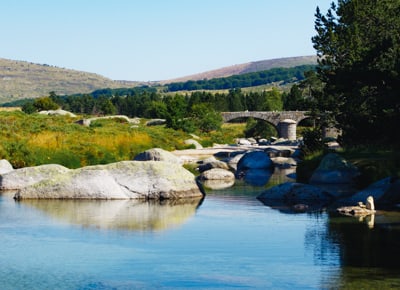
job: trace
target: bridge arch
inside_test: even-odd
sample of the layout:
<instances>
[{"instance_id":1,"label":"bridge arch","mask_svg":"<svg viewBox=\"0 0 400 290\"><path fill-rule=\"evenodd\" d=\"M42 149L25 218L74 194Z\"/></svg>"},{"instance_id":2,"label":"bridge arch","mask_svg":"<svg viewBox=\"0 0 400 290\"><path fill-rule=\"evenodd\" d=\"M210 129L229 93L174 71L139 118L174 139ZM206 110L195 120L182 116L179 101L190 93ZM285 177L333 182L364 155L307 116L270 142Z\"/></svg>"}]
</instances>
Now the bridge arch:
<instances>
[{"instance_id":1,"label":"bridge arch","mask_svg":"<svg viewBox=\"0 0 400 290\"><path fill-rule=\"evenodd\" d=\"M228 122L235 119L240 118L249 118L260 119L265 121L273 125L277 130L279 137L291 140L296 140L296 132L297 124L301 121L310 117L306 113L306 111L248 111L241 111L239 112L222 112L221 114L224 122Z\"/></svg>"}]
</instances>

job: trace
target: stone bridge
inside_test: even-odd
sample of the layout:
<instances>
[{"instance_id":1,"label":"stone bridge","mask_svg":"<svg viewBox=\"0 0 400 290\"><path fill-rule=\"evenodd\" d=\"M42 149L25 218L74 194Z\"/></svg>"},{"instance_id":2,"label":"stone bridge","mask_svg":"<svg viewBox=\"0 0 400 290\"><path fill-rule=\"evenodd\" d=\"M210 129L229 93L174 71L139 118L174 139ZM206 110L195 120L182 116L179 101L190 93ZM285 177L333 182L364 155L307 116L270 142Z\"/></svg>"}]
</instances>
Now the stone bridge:
<instances>
[{"instance_id":1,"label":"stone bridge","mask_svg":"<svg viewBox=\"0 0 400 290\"><path fill-rule=\"evenodd\" d=\"M296 128L298 123L303 120L309 117L306 111L280 111L282 112L274 111L241 111L239 112L222 112L221 114L224 122L228 122L235 119L240 118L249 118L260 119L265 121L273 125L277 130L279 137L291 140L296 140Z\"/></svg>"}]
</instances>

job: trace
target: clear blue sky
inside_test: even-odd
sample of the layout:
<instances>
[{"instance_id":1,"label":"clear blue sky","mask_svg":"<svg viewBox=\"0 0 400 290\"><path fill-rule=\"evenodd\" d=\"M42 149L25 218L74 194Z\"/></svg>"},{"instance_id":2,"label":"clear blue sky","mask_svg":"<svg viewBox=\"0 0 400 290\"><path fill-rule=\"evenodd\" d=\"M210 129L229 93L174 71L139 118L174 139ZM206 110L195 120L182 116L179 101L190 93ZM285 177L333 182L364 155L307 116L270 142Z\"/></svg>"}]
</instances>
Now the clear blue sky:
<instances>
[{"instance_id":1,"label":"clear blue sky","mask_svg":"<svg viewBox=\"0 0 400 290\"><path fill-rule=\"evenodd\" d=\"M0 2L0 32L1 36L0 57L17 60L22 60L97 73L115 80L155 81L180 77L236 64L267 59L315 54L310 38L314 35L314 13L318 5L325 14L331 0L142 0L12 0Z\"/></svg>"}]
</instances>

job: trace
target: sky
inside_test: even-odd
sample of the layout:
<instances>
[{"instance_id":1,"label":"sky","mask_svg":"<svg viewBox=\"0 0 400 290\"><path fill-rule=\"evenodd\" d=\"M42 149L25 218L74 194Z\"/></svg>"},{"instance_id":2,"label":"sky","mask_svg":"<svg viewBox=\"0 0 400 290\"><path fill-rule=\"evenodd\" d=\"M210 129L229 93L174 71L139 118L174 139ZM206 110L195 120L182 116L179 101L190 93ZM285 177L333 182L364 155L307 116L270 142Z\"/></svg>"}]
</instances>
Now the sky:
<instances>
[{"instance_id":1,"label":"sky","mask_svg":"<svg viewBox=\"0 0 400 290\"><path fill-rule=\"evenodd\" d=\"M19 60L96 73L115 80L146 81L168 80L237 64L255 61L285 57L315 55L310 38L315 35L314 24L314 15L317 5L324 14L333 0L84 0L0 0L0 33L1 37L0 58Z\"/></svg>"}]
</instances>

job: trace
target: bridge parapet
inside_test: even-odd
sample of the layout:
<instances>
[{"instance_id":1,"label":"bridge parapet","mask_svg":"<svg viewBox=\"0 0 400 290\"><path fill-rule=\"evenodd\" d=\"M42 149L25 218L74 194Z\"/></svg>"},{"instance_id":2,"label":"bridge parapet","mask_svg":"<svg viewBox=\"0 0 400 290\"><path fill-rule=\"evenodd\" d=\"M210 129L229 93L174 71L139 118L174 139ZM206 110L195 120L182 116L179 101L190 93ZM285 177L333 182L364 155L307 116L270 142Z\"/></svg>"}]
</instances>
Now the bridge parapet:
<instances>
[{"instance_id":1,"label":"bridge parapet","mask_svg":"<svg viewBox=\"0 0 400 290\"><path fill-rule=\"evenodd\" d=\"M228 122L231 120L239 118L250 118L261 119L270 123L277 127L280 122L286 119L294 120L297 124L304 119L308 118L306 111L241 111L239 112L222 112L221 114L223 118L224 122Z\"/></svg>"}]
</instances>

